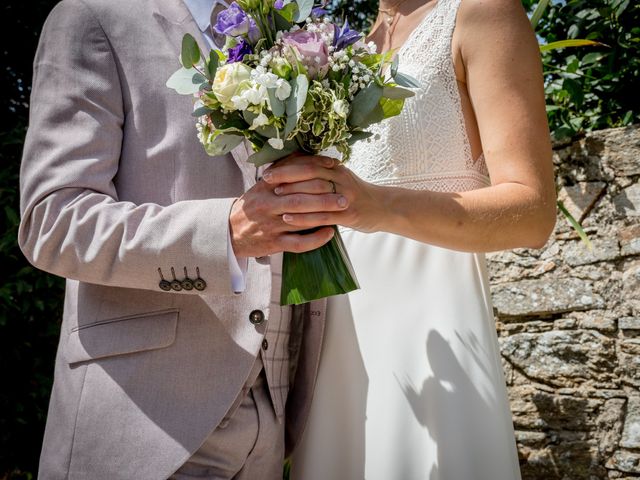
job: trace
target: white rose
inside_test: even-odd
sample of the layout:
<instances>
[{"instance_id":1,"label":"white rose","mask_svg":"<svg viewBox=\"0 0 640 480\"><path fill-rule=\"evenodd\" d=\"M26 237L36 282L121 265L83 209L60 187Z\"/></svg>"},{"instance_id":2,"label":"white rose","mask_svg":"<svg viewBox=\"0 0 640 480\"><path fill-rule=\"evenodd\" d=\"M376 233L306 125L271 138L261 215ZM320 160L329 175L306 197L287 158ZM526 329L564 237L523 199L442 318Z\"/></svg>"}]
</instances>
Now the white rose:
<instances>
[{"instance_id":1,"label":"white rose","mask_svg":"<svg viewBox=\"0 0 640 480\"><path fill-rule=\"evenodd\" d=\"M243 91L250 87L251 68L239 62L229 64L223 65L217 69L212 88L212 92L224 108L231 110L236 108L231 98L242 95Z\"/></svg>"}]
</instances>

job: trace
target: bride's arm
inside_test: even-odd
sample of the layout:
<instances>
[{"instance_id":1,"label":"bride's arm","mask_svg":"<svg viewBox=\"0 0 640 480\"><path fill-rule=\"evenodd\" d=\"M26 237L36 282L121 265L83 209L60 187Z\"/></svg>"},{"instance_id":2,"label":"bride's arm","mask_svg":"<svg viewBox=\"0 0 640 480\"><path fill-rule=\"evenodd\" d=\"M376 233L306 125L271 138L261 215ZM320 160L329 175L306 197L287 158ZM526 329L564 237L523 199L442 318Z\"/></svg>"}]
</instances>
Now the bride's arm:
<instances>
[{"instance_id":1,"label":"bride's arm","mask_svg":"<svg viewBox=\"0 0 640 480\"><path fill-rule=\"evenodd\" d=\"M459 79L465 82L477 121L478 130L493 186L477 190L457 193L445 193L376 186L361 181L345 168L330 169L325 180L332 180L349 202L349 207L340 213L298 214L284 215L284 222L302 227L314 224L320 219L327 224L339 224L365 231L387 231L439 246L463 251L492 251L517 247L539 248L544 245L555 224L555 192L549 135L544 102L543 79L537 42L519 0L462 0L453 47ZM279 183L280 175L304 168L294 162L271 169L270 183ZM291 193L306 188L322 189L320 184L283 185L282 194Z\"/></svg>"}]
</instances>

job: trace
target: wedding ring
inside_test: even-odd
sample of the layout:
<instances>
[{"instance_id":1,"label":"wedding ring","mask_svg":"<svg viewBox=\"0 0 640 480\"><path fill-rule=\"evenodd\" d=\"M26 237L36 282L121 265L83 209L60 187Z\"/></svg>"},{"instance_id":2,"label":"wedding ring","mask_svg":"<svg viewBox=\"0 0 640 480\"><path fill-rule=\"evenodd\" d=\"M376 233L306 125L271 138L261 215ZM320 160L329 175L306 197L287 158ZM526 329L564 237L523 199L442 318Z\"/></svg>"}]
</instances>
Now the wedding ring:
<instances>
[{"instance_id":1,"label":"wedding ring","mask_svg":"<svg viewBox=\"0 0 640 480\"><path fill-rule=\"evenodd\" d=\"M329 180L329 184L330 183L332 188L332 192L330 192L334 194L337 193L336 188L336 187L335 183L331 180Z\"/></svg>"}]
</instances>

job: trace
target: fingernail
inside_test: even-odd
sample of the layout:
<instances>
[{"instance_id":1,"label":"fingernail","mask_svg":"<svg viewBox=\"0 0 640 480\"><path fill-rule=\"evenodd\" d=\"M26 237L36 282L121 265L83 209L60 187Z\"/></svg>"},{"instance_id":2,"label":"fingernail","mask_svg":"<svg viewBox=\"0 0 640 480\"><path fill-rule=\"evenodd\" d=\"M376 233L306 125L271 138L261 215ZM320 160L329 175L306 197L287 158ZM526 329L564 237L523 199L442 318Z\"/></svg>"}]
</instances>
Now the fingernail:
<instances>
[{"instance_id":1,"label":"fingernail","mask_svg":"<svg viewBox=\"0 0 640 480\"><path fill-rule=\"evenodd\" d=\"M348 205L348 201L346 197L342 196L340 196L337 201L339 207L343 208L347 206Z\"/></svg>"},{"instance_id":2,"label":"fingernail","mask_svg":"<svg viewBox=\"0 0 640 480\"><path fill-rule=\"evenodd\" d=\"M293 220L293 216L289 214L284 214L282 215L283 221L287 222L291 222Z\"/></svg>"},{"instance_id":3,"label":"fingernail","mask_svg":"<svg viewBox=\"0 0 640 480\"><path fill-rule=\"evenodd\" d=\"M334 159L327 157L326 156L323 160L323 164L328 167L334 166L333 165L334 163Z\"/></svg>"},{"instance_id":4,"label":"fingernail","mask_svg":"<svg viewBox=\"0 0 640 480\"><path fill-rule=\"evenodd\" d=\"M283 189L282 187L277 187L274 189L274 193L277 195L280 195L282 193Z\"/></svg>"},{"instance_id":5,"label":"fingernail","mask_svg":"<svg viewBox=\"0 0 640 480\"><path fill-rule=\"evenodd\" d=\"M272 172L268 171L264 173L262 177L266 182L270 182L273 176Z\"/></svg>"}]
</instances>

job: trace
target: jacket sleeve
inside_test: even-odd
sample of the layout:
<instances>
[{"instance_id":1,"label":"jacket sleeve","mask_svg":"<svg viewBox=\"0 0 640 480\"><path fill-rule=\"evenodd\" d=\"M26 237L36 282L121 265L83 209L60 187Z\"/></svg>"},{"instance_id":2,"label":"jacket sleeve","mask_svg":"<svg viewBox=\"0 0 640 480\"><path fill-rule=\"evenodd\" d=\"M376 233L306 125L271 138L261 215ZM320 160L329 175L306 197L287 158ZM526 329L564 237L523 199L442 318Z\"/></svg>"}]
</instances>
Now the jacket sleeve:
<instances>
[{"instance_id":1,"label":"jacket sleeve","mask_svg":"<svg viewBox=\"0 0 640 480\"><path fill-rule=\"evenodd\" d=\"M18 236L19 246L29 261L38 268L63 277L96 284L160 291L160 268L166 280L173 280L170 268L174 267L177 280L183 280L185 266L191 279L196 278L196 266L206 285L206 294L232 295L227 251L229 214L233 198L182 201L166 206L150 203L137 204L119 200L113 181L118 171L123 136L124 110L119 74L109 41L96 17L82 0L64 0L55 7L44 26L34 63L34 79L30 105L30 118L20 172L20 202L21 220ZM182 293L200 294L199 290L193 289Z\"/></svg>"}]
</instances>

